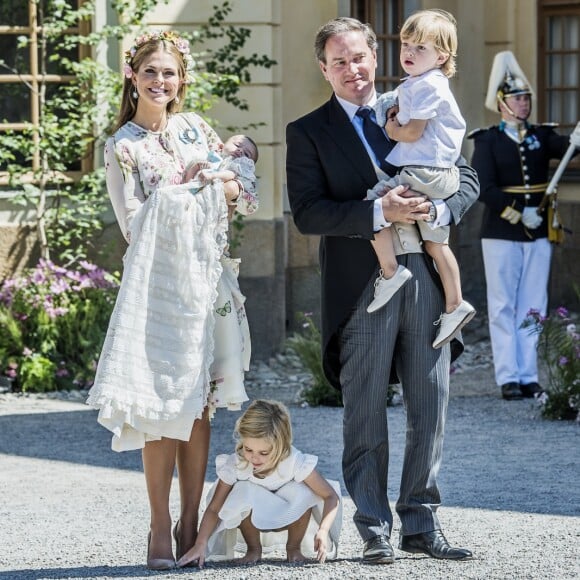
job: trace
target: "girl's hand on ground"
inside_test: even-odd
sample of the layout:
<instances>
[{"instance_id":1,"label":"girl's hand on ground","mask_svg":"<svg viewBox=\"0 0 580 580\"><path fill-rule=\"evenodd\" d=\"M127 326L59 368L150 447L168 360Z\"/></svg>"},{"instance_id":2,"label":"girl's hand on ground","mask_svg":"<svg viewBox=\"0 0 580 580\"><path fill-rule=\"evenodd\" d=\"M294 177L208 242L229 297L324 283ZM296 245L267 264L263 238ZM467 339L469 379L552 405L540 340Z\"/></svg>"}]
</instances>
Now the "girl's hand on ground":
<instances>
[{"instance_id":1,"label":"girl's hand on ground","mask_svg":"<svg viewBox=\"0 0 580 580\"><path fill-rule=\"evenodd\" d=\"M318 530L314 538L314 549L317 553L317 559L320 563L324 563L326 559L327 555L327 539L328 535L326 531Z\"/></svg>"},{"instance_id":2,"label":"girl's hand on ground","mask_svg":"<svg viewBox=\"0 0 580 580\"><path fill-rule=\"evenodd\" d=\"M205 547L199 547L196 544L177 561L177 567L183 567L193 562L197 564L200 569L204 567L203 566L205 561Z\"/></svg>"}]
</instances>

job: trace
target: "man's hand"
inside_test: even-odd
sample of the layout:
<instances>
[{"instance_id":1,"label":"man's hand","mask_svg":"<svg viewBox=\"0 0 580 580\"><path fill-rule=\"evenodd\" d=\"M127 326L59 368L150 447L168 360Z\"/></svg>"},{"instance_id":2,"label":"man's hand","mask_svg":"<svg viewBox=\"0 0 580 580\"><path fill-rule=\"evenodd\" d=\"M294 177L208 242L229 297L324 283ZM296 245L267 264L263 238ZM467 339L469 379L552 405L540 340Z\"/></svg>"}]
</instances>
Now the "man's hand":
<instances>
[{"instance_id":1,"label":"man's hand","mask_svg":"<svg viewBox=\"0 0 580 580\"><path fill-rule=\"evenodd\" d=\"M400 185L390 190L381 198L383 213L386 220L390 222L414 223L417 221L428 221L431 202L423 195L413 191L408 190L407 186Z\"/></svg>"}]
</instances>

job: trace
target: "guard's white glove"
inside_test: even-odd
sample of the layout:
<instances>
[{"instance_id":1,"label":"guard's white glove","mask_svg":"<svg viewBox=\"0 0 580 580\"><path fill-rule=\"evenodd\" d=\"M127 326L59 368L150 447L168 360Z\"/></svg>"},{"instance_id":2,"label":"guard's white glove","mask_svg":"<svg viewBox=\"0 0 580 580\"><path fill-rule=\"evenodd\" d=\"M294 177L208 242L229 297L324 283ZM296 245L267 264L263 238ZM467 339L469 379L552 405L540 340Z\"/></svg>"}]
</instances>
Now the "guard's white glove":
<instances>
[{"instance_id":1,"label":"guard's white glove","mask_svg":"<svg viewBox=\"0 0 580 580\"><path fill-rule=\"evenodd\" d=\"M523 211L521 220L524 226L529 229L535 229L539 227L543 220L543 219L537 212L537 207L525 207Z\"/></svg>"},{"instance_id":2,"label":"guard's white glove","mask_svg":"<svg viewBox=\"0 0 580 580\"><path fill-rule=\"evenodd\" d=\"M574 147L579 148L580 148L580 122L578 122L574 130L570 136L569 138L570 144L574 145Z\"/></svg>"}]
</instances>

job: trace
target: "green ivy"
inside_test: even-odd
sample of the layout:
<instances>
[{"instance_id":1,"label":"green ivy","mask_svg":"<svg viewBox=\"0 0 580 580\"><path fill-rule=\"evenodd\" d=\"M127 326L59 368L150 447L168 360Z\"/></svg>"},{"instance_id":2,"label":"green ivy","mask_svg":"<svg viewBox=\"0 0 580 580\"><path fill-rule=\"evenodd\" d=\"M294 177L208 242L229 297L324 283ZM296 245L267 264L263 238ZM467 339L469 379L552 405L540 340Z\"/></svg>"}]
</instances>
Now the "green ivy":
<instances>
[{"instance_id":1,"label":"green ivy","mask_svg":"<svg viewBox=\"0 0 580 580\"><path fill-rule=\"evenodd\" d=\"M112 0L111 6L121 24L107 25L102 30L84 35L67 33L69 29L91 21L95 13L95 0L88 0L74 10L66 0L51 0L37 5L40 34L40 70L46 72L50 63L57 63L60 74L73 76L73 81L48 91L49 86L42 81L38 94L30 94L39 101L40 121L37 127L30 124L21 132L11 131L0 133L0 162L9 172L10 188L18 192L10 199L13 203L33 210L41 258L61 263L71 263L88 255L100 255L94 246L98 235L103 228L102 215L109 205L102 168L84 175L80 181L73 183L61 176L66 172L78 168L80 159L98 151L108 134L116 116L123 79L119 73L91 59L74 61L68 56L82 45L91 47L121 39L128 35L137 36L143 29L142 23L152 9L159 4L158 0ZM239 97L240 86L251 81L251 70L255 67L272 67L276 62L265 55L246 56L241 53L250 35L250 29L224 24L232 8L231 2L227 1L220 6L214 6L214 13L205 24L185 36L190 39L196 70L195 79L188 92L186 107L204 115L220 98L245 111L247 103ZM221 46L215 50L194 50L217 38ZM40 169L30 175L33 157L40 158ZM18 50L28 50L26 37L18 37ZM19 75L22 71L12 69L0 58L0 67ZM235 232L240 232L243 224L238 221Z\"/></svg>"}]
</instances>

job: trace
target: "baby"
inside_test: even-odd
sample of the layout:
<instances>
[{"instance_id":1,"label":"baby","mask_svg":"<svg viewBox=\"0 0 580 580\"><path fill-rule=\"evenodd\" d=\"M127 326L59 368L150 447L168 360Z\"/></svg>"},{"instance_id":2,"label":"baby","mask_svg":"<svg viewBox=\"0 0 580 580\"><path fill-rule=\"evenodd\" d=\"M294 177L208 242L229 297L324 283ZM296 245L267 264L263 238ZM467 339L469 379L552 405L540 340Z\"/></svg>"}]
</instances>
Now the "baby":
<instances>
[{"instance_id":1,"label":"baby","mask_svg":"<svg viewBox=\"0 0 580 580\"><path fill-rule=\"evenodd\" d=\"M258 149L256 143L249 137L242 134L231 136L224 144L222 157L210 151L207 160L193 164L185 173L184 182L192 182L200 189L209 182L215 180L228 181L236 178L240 186L240 196L246 191L255 191L256 187L255 170L255 164L258 159ZM228 220L232 218L236 204L234 199L229 199L225 196L228 207Z\"/></svg>"}]
</instances>

